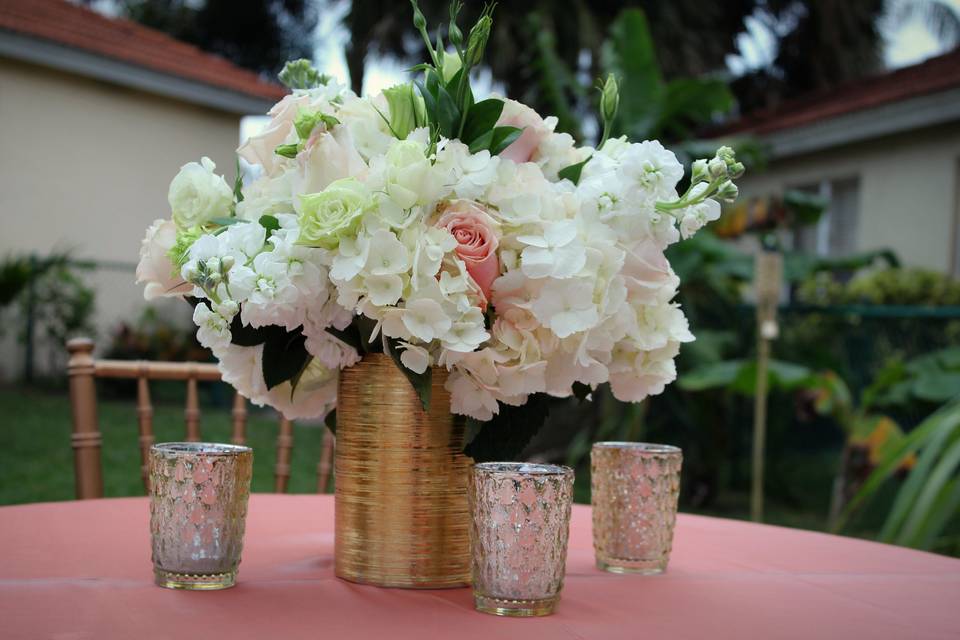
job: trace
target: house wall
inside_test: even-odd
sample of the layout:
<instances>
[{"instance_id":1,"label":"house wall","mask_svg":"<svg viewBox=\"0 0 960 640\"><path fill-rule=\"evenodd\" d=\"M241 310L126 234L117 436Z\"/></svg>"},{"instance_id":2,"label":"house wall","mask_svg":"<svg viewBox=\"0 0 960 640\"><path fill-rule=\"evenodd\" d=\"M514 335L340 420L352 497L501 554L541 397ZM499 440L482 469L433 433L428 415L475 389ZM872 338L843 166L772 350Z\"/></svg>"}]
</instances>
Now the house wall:
<instances>
[{"instance_id":1,"label":"house wall","mask_svg":"<svg viewBox=\"0 0 960 640\"><path fill-rule=\"evenodd\" d=\"M960 123L953 123L834 148L796 157L773 160L764 173L747 173L739 182L743 197L763 196L781 192L786 189L826 181L858 177L860 187L858 221L854 250L859 251L892 247L905 264L952 273L957 269L958 199L960 168Z\"/></svg>"},{"instance_id":2,"label":"house wall","mask_svg":"<svg viewBox=\"0 0 960 640\"><path fill-rule=\"evenodd\" d=\"M141 287L133 282L141 237L152 220L169 215L166 195L169 182L182 164L207 154L232 181L240 117L8 59L0 59L0 258L11 255L69 250L76 259L98 261L104 266L84 276L94 285L97 295L96 321L100 346L106 343L119 321L134 321L144 306ZM22 358L8 310L5 335L0 342L0 380L20 373ZM164 301L165 313L189 315L182 302ZM50 354L39 354L37 367L58 366Z\"/></svg>"}]
</instances>

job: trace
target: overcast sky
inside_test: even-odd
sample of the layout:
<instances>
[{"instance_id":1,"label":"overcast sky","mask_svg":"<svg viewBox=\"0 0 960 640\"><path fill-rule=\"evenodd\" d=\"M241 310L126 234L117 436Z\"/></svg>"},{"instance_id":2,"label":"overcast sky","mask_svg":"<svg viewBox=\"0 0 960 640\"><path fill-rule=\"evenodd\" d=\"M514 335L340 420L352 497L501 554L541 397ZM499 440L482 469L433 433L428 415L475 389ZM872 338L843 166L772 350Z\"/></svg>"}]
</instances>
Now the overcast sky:
<instances>
[{"instance_id":1,"label":"overcast sky","mask_svg":"<svg viewBox=\"0 0 960 640\"><path fill-rule=\"evenodd\" d=\"M350 34L341 23L350 6L350 0L331 0L323 11L317 29L317 45L314 58L317 67L346 84L350 83L343 51ZM920 19L889 27L884 34L886 39L885 58L888 67L897 68L914 64L946 51ZM746 22L747 31L738 37L739 53L727 57L727 66L735 75L768 64L776 54L775 39L758 19L748 18ZM383 89L408 79L405 66L393 60L368 59L363 88L364 95L377 93ZM266 122L264 117L248 117L242 123L241 140L257 130ZM959 14L960 0L946 0ZM489 83L482 83L474 88L484 94L484 84L489 91Z\"/></svg>"}]
</instances>

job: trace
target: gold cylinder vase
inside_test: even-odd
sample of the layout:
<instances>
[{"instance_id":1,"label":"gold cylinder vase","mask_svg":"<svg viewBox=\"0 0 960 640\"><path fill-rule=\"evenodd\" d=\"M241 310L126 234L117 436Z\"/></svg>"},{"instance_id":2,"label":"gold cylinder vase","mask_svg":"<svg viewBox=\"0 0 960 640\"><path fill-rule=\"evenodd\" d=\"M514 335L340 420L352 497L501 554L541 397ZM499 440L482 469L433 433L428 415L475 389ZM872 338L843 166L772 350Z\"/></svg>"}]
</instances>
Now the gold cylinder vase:
<instances>
[{"instance_id":1,"label":"gold cylinder vase","mask_svg":"<svg viewBox=\"0 0 960 640\"><path fill-rule=\"evenodd\" d=\"M387 587L416 588L446 588L466 586L470 583L469 514L466 491L469 460L462 452L464 441L464 421L450 412L450 396L444 387L447 371L435 367L432 376L432 397L429 411L425 413L413 386L388 355L368 354L357 364L341 372L338 397L336 455L335 575L349 581Z\"/></svg>"}]
</instances>

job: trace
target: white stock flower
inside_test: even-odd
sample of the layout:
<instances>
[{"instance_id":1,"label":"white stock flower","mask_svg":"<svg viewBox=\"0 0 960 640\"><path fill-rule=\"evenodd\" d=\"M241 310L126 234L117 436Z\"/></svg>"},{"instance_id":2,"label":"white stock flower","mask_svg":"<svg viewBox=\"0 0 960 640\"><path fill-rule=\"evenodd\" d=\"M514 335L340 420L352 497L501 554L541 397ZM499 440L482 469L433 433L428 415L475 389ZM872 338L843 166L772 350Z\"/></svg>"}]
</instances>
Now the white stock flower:
<instances>
[{"instance_id":1,"label":"white stock flower","mask_svg":"<svg viewBox=\"0 0 960 640\"><path fill-rule=\"evenodd\" d=\"M215 218L228 216L234 202L232 190L226 183L223 177L214 174L215 164L208 157L203 157L200 163L192 162L185 164L171 182L168 192L168 200L172 213L173 220L179 228L186 229L204 224Z\"/></svg>"},{"instance_id":2,"label":"white stock flower","mask_svg":"<svg viewBox=\"0 0 960 640\"><path fill-rule=\"evenodd\" d=\"M201 345L210 349L215 353L226 348L231 343L230 322L218 313L213 311L205 303L200 303L194 308L193 321L198 326L197 338Z\"/></svg>"}]
</instances>

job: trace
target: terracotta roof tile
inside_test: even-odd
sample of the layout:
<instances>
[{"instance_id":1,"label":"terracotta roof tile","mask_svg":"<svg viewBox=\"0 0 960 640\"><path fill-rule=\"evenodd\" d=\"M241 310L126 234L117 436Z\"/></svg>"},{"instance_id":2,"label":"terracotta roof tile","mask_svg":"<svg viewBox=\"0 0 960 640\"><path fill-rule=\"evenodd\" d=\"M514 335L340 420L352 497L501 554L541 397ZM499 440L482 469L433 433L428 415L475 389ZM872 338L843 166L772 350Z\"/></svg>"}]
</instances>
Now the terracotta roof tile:
<instances>
[{"instance_id":1,"label":"terracotta roof tile","mask_svg":"<svg viewBox=\"0 0 960 640\"><path fill-rule=\"evenodd\" d=\"M761 134L801 126L841 115L919 96L943 91L960 86L960 48L951 52L928 60L916 65L852 82L827 91L818 92L784 103L777 108L752 112L729 124L711 132L713 136L747 132Z\"/></svg>"},{"instance_id":2,"label":"terracotta roof tile","mask_svg":"<svg viewBox=\"0 0 960 640\"><path fill-rule=\"evenodd\" d=\"M0 4L0 29L56 43L167 74L266 100L279 100L287 91L282 86L264 80L255 73L241 68L222 58L175 39L161 32L121 18L110 18L83 7L73 5L63 0L3 0Z\"/></svg>"}]
</instances>

